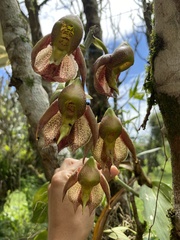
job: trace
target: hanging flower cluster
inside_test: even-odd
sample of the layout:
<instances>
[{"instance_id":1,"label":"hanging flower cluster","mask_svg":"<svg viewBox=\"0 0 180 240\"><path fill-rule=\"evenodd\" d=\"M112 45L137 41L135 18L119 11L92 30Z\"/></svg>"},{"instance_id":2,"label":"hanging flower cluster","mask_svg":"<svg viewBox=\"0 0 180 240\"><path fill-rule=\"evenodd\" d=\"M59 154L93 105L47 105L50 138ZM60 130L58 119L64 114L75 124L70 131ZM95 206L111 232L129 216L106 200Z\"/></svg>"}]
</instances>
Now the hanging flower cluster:
<instances>
[{"instance_id":1,"label":"hanging flower cluster","mask_svg":"<svg viewBox=\"0 0 180 240\"><path fill-rule=\"evenodd\" d=\"M51 33L40 40L33 49L32 54L32 66L35 72L41 75L43 79L52 82L65 82L64 88L57 90L54 94L53 101L50 106L41 118L38 125L37 132L38 143L41 148L47 147L53 143L57 144L59 151L68 146L72 152L76 151L79 147L84 147L85 156L90 150L92 155L86 162L84 157L84 165L75 172L69 179L64 188L64 196L67 194L75 209L80 205L84 208L88 206L90 214L99 205L103 197L103 193L105 193L108 204L110 199L110 193L109 186L101 170L109 169L113 166L118 168L120 163L127 157L128 149L131 151L132 142L122 125L120 121L111 108L107 109L100 123L98 123L90 107L86 102L86 95L84 90L86 77L86 64L80 46L83 34L83 27L79 17L72 15L68 15L56 22ZM123 43L115 49L112 54L106 54L97 59L94 65L94 84L96 91L109 97L119 93L118 88L118 78L121 72L130 67L134 61L134 55L132 49L127 43Z\"/></svg>"}]
</instances>

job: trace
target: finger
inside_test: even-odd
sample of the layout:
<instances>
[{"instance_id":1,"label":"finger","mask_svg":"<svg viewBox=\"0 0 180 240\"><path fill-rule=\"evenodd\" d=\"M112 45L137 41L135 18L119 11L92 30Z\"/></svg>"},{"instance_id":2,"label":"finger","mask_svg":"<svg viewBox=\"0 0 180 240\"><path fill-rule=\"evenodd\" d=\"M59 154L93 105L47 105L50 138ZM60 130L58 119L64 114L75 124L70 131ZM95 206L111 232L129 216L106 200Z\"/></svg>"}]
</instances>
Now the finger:
<instances>
[{"instance_id":1,"label":"finger","mask_svg":"<svg viewBox=\"0 0 180 240\"><path fill-rule=\"evenodd\" d=\"M105 177L106 177L107 181L108 181L112 180L115 176L119 174L119 169L114 165L113 165L109 168L111 169L105 168L103 169L102 172Z\"/></svg>"},{"instance_id":2,"label":"finger","mask_svg":"<svg viewBox=\"0 0 180 240\"><path fill-rule=\"evenodd\" d=\"M71 158L66 158L63 162L60 168L60 170L64 170L72 168L70 169L76 169L78 165L79 166L82 165L82 161L80 160L75 159Z\"/></svg>"},{"instance_id":3,"label":"finger","mask_svg":"<svg viewBox=\"0 0 180 240\"><path fill-rule=\"evenodd\" d=\"M110 176L113 178L118 175L120 171L119 170L115 165L112 165L110 169Z\"/></svg>"}]
</instances>

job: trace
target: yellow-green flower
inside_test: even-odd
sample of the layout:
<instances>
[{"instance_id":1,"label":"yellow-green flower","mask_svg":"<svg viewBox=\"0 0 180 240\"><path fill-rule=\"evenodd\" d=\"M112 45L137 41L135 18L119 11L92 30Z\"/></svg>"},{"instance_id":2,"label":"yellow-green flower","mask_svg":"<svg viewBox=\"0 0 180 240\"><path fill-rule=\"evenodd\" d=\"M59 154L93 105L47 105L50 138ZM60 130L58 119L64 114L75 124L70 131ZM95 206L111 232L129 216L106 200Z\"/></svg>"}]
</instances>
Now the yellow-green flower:
<instances>
[{"instance_id":1,"label":"yellow-green flower","mask_svg":"<svg viewBox=\"0 0 180 240\"><path fill-rule=\"evenodd\" d=\"M32 64L34 71L41 75L45 80L49 81L66 82L72 79L76 78L79 69L83 82L84 82L86 77L86 67L84 58L79 45L81 41L83 34L83 28L82 24L80 20L77 16L73 15L69 15L64 17L55 23L51 33L42 38L34 47L31 54Z\"/></svg>"},{"instance_id":2,"label":"yellow-green flower","mask_svg":"<svg viewBox=\"0 0 180 240\"><path fill-rule=\"evenodd\" d=\"M114 52L111 54L106 54L102 56L97 59L94 65L94 70L95 74L94 79L94 86L97 92L101 94L103 94L110 97L113 96L113 95L115 91L118 95L120 93L119 92L117 84L119 76L122 71L124 71L130 67L134 62L134 54L132 49L128 44L124 42L116 48Z\"/></svg>"},{"instance_id":3,"label":"yellow-green flower","mask_svg":"<svg viewBox=\"0 0 180 240\"><path fill-rule=\"evenodd\" d=\"M39 147L45 147L53 143L57 143L59 151L66 147L70 147L71 150L74 151L90 142L91 143L88 147L87 151L90 149L91 145L95 145L98 135L98 129L96 120L94 115L89 105L86 105L86 99L82 84L79 79L75 79L71 84L66 87L60 92L58 98L50 106L39 121L37 132L37 138L39 142Z\"/></svg>"},{"instance_id":4,"label":"yellow-green flower","mask_svg":"<svg viewBox=\"0 0 180 240\"><path fill-rule=\"evenodd\" d=\"M109 205L110 197L110 190L107 181L104 176L98 168L95 159L91 156L80 169L76 169L78 170L70 177L65 185L63 193L63 199L67 192L67 194L69 199L73 204L75 211L76 211L79 205L82 205L83 211L86 206L89 208L90 215L96 207L101 203L104 193L105 193L107 200L107 201Z\"/></svg>"},{"instance_id":5,"label":"yellow-green flower","mask_svg":"<svg viewBox=\"0 0 180 240\"><path fill-rule=\"evenodd\" d=\"M96 160L100 165L102 169L107 168L110 170L111 166L114 165L119 168L120 161L121 162L127 157L128 149L121 136L123 129L122 125L120 121L117 117L114 112L111 108L108 108L103 117L99 125L99 136L94 149L93 151L93 155Z\"/></svg>"}]
</instances>

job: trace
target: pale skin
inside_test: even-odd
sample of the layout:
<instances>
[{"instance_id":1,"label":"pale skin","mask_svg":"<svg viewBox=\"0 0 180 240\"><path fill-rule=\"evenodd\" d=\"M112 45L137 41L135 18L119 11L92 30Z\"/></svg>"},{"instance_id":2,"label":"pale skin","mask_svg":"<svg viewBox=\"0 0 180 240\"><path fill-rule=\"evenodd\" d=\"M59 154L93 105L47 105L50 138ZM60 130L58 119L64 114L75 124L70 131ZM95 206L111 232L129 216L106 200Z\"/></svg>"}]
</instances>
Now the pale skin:
<instances>
[{"instance_id":1,"label":"pale skin","mask_svg":"<svg viewBox=\"0 0 180 240\"><path fill-rule=\"evenodd\" d=\"M62 200L63 194L63 190L64 186L68 179L78 168L82 166L82 161L70 158L66 158L62 164L61 167L56 170L48 190L48 240L86 240L93 226L94 218L94 211L90 216L88 207L82 212L82 208L80 205L75 213L72 203L69 200L66 195L63 201ZM118 174L118 169L113 167L110 172L111 178Z\"/></svg>"}]
</instances>

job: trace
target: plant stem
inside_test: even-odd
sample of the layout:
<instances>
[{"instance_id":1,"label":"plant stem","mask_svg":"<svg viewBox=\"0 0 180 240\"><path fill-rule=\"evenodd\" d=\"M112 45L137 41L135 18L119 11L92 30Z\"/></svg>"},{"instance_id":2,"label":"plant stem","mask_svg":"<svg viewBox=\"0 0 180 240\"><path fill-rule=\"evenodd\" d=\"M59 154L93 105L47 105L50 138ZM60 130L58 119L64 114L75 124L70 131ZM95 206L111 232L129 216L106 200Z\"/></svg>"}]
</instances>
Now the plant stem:
<instances>
[{"instance_id":1,"label":"plant stem","mask_svg":"<svg viewBox=\"0 0 180 240\"><path fill-rule=\"evenodd\" d=\"M117 176L113 179L120 184L120 185L128 191L132 193L136 196L139 197L139 194L128 185L124 182Z\"/></svg>"}]
</instances>

